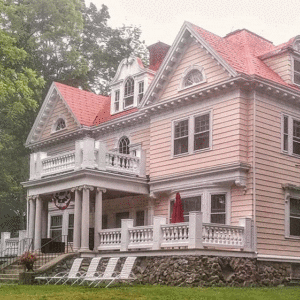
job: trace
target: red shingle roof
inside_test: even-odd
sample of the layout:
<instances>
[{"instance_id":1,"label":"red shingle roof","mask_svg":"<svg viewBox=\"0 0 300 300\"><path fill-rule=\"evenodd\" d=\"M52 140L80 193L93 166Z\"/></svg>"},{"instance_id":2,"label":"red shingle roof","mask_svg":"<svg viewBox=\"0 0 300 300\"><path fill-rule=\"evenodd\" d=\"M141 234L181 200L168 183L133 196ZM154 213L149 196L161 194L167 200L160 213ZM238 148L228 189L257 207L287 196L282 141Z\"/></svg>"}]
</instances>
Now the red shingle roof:
<instances>
[{"instance_id":1,"label":"red shingle roof","mask_svg":"<svg viewBox=\"0 0 300 300\"><path fill-rule=\"evenodd\" d=\"M99 112L103 112L103 114L109 114L110 112L109 108L110 104L110 97L99 95L76 88L68 86L67 85L55 82L56 87L57 87L64 99L67 103L75 116L81 125L92 126L95 119ZM108 106L108 111L106 110Z\"/></svg>"},{"instance_id":2,"label":"red shingle roof","mask_svg":"<svg viewBox=\"0 0 300 300\"><path fill-rule=\"evenodd\" d=\"M264 63L259 57L264 54L277 50L279 46L275 47L272 43L261 37L245 29L236 31L227 35L223 38L218 36L192 24L193 28L236 72L248 75L256 75L268 80L300 90L298 88L285 82L281 77ZM286 47L286 43L281 45L281 47ZM289 43L293 40L291 39Z\"/></svg>"}]
</instances>

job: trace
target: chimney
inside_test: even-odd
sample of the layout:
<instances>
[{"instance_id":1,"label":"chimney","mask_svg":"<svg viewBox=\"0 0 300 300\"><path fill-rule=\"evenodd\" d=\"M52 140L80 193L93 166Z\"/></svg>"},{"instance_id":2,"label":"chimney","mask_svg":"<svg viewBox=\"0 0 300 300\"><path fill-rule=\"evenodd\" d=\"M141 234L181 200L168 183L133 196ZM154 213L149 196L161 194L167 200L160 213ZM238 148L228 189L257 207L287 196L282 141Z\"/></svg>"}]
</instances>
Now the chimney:
<instances>
[{"instance_id":1,"label":"chimney","mask_svg":"<svg viewBox=\"0 0 300 300\"><path fill-rule=\"evenodd\" d=\"M159 42L156 43L152 45L148 46L148 48L150 55L150 62L149 69L154 70L152 71L157 71L165 57L170 47L170 46L166 44L159 41Z\"/></svg>"}]
</instances>

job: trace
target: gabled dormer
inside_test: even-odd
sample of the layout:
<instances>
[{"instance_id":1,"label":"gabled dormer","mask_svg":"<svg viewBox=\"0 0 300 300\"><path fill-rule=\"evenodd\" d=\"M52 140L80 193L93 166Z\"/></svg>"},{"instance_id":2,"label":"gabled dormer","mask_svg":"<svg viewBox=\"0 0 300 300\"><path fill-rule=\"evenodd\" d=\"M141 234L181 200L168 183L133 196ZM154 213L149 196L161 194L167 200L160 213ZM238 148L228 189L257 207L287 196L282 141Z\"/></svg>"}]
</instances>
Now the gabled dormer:
<instances>
[{"instance_id":1,"label":"gabled dormer","mask_svg":"<svg viewBox=\"0 0 300 300\"><path fill-rule=\"evenodd\" d=\"M122 60L119 66L116 74L113 80L110 84L111 88L111 114L115 114L134 107L137 107L143 97L145 91L148 87L154 76L155 72L145 68L140 58L134 57L130 57Z\"/></svg>"},{"instance_id":2,"label":"gabled dormer","mask_svg":"<svg viewBox=\"0 0 300 300\"><path fill-rule=\"evenodd\" d=\"M148 47L150 54L150 64L148 68L145 68L140 58L136 57L131 57L123 59L120 64L114 78L110 84L111 88L111 114L115 114L138 106L141 102L145 93L149 86L156 72L163 60L169 48L169 46L163 43L159 42Z\"/></svg>"}]
</instances>

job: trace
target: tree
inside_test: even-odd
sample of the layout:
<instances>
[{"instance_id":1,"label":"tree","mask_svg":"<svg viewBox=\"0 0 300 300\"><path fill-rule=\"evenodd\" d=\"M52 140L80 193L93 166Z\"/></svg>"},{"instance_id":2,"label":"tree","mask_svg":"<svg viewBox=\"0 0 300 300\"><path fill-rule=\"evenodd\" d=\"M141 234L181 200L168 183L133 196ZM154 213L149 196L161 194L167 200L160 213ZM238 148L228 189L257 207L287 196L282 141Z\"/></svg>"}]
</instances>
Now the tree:
<instances>
[{"instance_id":1,"label":"tree","mask_svg":"<svg viewBox=\"0 0 300 300\"><path fill-rule=\"evenodd\" d=\"M24 172L28 172L26 156L27 158L27 152L22 144L25 142L24 131L28 130L28 125L27 118L31 118L38 107L38 104L35 99L40 96L44 82L42 78L38 77L32 69L22 66L27 56L25 51L16 47L16 41L0 29L0 171L0 219L2 222L0 229L11 230L20 227L19 222L21 220L25 210L24 203L24 191L19 182L24 178ZM1 9L4 1L0 0L0 11Z\"/></svg>"},{"instance_id":2,"label":"tree","mask_svg":"<svg viewBox=\"0 0 300 300\"><path fill-rule=\"evenodd\" d=\"M46 82L45 92L54 80L91 91L104 93L108 92L108 83L112 78L121 60L131 54L137 54L144 58L148 57L145 43L140 41L141 30L134 26L130 26L114 29L108 26L107 22L110 17L107 6L103 5L100 10L92 3L87 8L83 0L6 0L6 11L1 22L4 29L16 39L19 47L24 49L28 53L27 64L37 71L43 76Z\"/></svg>"},{"instance_id":3,"label":"tree","mask_svg":"<svg viewBox=\"0 0 300 300\"><path fill-rule=\"evenodd\" d=\"M88 90L108 94L108 83L114 75L121 60L133 54L137 54L146 61L147 57L147 50L144 42L140 41L141 30L134 26L130 26L114 29L108 26L107 22L109 18L108 8L103 4L99 11L95 5L86 6L83 0L0 0L0 26L1 30L0 41L0 171L0 220L4 224L0 230L17 228L20 224L14 225L15 216L21 217L25 209L26 192L19 183L28 179L28 152L23 145L33 123L38 109L52 82L57 81ZM44 89L41 89L43 82L44 78Z\"/></svg>"}]
</instances>

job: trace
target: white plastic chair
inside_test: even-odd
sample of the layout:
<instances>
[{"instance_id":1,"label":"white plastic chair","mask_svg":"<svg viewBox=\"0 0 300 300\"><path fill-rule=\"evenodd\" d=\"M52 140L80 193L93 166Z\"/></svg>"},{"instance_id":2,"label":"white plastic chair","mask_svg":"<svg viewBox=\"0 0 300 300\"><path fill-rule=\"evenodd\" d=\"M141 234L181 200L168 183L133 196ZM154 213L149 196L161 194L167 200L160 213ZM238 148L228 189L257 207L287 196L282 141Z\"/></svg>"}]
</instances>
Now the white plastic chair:
<instances>
[{"instance_id":1,"label":"white plastic chair","mask_svg":"<svg viewBox=\"0 0 300 300\"><path fill-rule=\"evenodd\" d=\"M101 282L105 280L110 280L108 279L112 278L113 273L119 259L120 258L110 258L107 265L105 270L103 274L101 275L94 274L94 275L89 277L87 276L84 277L81 283L82 284L87 281L91 281L92 282L88 285L90 286L95 283L97 284L94 286L98 286Z\"/></svg>"}]
</instances>

